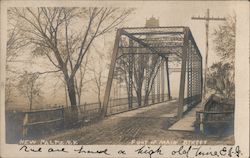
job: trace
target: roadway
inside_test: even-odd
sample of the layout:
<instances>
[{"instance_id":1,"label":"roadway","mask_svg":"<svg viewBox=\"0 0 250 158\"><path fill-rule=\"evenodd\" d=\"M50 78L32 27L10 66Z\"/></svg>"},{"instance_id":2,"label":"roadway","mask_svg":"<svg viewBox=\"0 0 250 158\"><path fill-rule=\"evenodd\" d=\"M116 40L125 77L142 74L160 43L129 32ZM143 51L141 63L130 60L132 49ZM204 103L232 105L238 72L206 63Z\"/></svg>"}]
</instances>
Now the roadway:
<instances>
[{"instance_id":1,"label":"roadway","mask_svg":"<svg viewBox=\"0 0 250 158\"><path fill-rule=\"evenodd\" d=\"M167 129L174 124L177 120L175 116L177 111L177 101L173 100L174 101L169 101L126 112L107 117L107 118L94 124L89 125L81 127L82 128L72 129L58 133L52 134L54 135L46 136L45 140L60 140L58 141L74 140L78 142L78 144L84 144L88 145L95 144L114 144L118 145L119 144L123 145L128 144L159 144L163 145L176 144L182 144L188 140L205 140L209 144L218 144L227 142L227 144L232 144L232 138L225 138L221 141L216 138L211 138L207 139L196 135L192 132L188 131L172 131Z\"/></svg>"}]
</instances>

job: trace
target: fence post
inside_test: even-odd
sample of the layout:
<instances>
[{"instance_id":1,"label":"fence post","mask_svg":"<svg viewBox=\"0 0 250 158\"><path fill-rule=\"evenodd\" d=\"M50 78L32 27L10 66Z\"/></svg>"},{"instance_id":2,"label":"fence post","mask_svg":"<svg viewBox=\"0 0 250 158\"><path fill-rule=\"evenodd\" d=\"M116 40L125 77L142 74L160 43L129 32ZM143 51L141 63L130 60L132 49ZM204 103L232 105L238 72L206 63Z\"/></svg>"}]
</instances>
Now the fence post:
<instances>
[{"instance_id":1,"label":"fence post","mask_svg":"<svg viewBox=\"0 0 250 158\"><path fill-rule=\"evenodd\" d=\"M84 106L84 116L86 116L87 115L86 108L87 105L85 101Z\"/></svg>"},{"instance_id":2,"label":"fence post","mask_svg":"<svg viewBox=\"0 0 250 158\"><path fill-rule=\"evenodd\" d=\"M26 111L25 114L23 121L23 126L22 135L24 139L27 135L28 133L28 126L27 128L28 122L28 114Z\"/></svg>"},{"instance_id":3,"label":"fence post","mask_svg":"<svg viewBox=\"0 0 250 158\"><path fill-rule=\"evenodd\" d=\"M203 135L204 133L204 125L203 118L205 117L202 115L206 113L200 113L200 118L199 116L200 120L200 130Z\"/></svg>"},{"instance_id":4,"label":"fence post","mask_svg":"<svg viewBox=\"0 0 250 158\"><path fill-rule=\"evenodd\" d=\"M61 113L62 117L61 115L62 119L62 126L64 129L65 125L65 119L64 108L62 104L61 109Z\"/></svg>"},{"instance_id":5,"label":"fence post","mask_svg":"<svg viewBox=\"0 0 250 158\"><path fill-rule=\"evenodd\" d=\"M99 113L101 113L102 103L101 101L99 104L98 114Z\"/></svg>"}]
</instances>

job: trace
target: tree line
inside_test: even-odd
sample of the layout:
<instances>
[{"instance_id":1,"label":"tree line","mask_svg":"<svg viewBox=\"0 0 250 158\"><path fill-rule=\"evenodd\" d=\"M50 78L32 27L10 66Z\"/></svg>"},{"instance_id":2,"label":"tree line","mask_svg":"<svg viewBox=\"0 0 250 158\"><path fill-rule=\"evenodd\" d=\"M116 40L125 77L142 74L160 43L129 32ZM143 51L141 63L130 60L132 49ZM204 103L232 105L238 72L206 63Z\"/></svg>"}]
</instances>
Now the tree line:
<instances>
[{"instance_id":1,"label":"tree line","mask_svg":"<svg viewBox=\"0 0 250 158\"><path fill-rule=\"evenodd\" d=\"M40 95L39 89L40 85L38 81L39 76L49 73L57 73L66 85L65 89L69 98L69 102L73 109L79 104L80 104L84 85L88 62L88 55L91 49L93 49L94 41L99 38L114 31L117 27L121 25L128 16L132 13L134 9L129 9L98 7L81 8L73 7L45 7L31 8L28 7L24 8L8 8L8 30L7 53L7 64L15 61L18 56L22 56L21 50L29 50L33 57L42 57L52 65L53 65L50 70L43 72L25 72L18 76L21 78L19 82L19 89L27 98L31 108L32 104L32 100ZM100 78L103 76L100 71L96 71L96 69L93 69L95 82L98 90L98 95L99 97L101 83ZM12 78L7 78L7 84L13 82ZM11 93L12 89L7 87L6 93ZM16 71L7 66L7 71ZM8 102L10 98L6 97L6 102Z\"/></svg>"}]
</instances>

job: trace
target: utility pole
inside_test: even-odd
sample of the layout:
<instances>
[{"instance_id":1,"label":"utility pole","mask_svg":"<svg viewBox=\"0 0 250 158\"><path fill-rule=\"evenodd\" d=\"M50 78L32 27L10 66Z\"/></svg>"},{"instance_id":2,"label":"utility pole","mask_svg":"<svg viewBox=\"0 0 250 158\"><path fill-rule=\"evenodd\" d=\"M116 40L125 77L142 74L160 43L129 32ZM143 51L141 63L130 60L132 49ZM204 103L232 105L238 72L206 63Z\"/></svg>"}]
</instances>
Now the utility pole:
<instances>
[{"instance_id":1,"label":"utility pole","mask_svg":"<svg viewBox=\"0 0 250 158\"><path fill-rule=\"evenodd\" d=\"M209 10L208 8L206 14L204 17L197 16L199 17L193 17L190 19L195 20L205 20L206 24L205 22L206 32L206 49L205 64L205 72L204 76L203 89L202 104L203 105L206 98L205 96L206 94L206 85L207 77L208 65L207 67L208 59L209 44L208 40L209 32L209 21L213 21L211 20L218 21L224 21L227 19L218 17L217 18L213 17L210 17Z\"/></svg>"}]
</instances>

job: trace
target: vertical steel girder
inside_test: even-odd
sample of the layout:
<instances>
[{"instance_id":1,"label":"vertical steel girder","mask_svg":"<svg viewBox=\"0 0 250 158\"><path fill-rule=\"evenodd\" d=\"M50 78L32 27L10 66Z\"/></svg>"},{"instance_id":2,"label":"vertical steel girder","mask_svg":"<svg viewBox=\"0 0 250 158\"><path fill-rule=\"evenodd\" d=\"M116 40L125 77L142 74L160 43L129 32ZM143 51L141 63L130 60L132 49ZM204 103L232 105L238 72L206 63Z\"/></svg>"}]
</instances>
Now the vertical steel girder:
<instances>
[{"instance_id":1,"label":"vertical steel girder","mask_svg":"<svg viewBox=\"0 0 250 158\"><path fill-rule=\"evenodd\" d=\"M152 90L151 88L152 101L153 105L155 102L155 81L153 81Z\"/></svg>"},{"instance_id":2,"label":"vertical steel girder","mask_svg":"<svg viewBox=\"0 0 250 158\"><path fill-rule=\"evenodd\" d=\"M184 44L182 54L181 76L180 82L179 97L178 118L180 119L182 116L184 111L184 106L188 106L185 110L189 110L195 105L199 102L201 101L202 93L201 95L202 87L200 87L200 86L202 78L202 68L201 66L202 62L202 58L198 51L197 47L190 31L191 30L185 29L184 38ZM185 98L185 88L186 87L187 87L187 98ZM186 78L185 74L187 74L187 82L185 82L185 80ZM187 84L185 87L185 84L186 83L188 83Z\"/></svg>"},{"instance_id":3,"label":"vertical steel girder","mask_svg":"<svg viewBox=\"0 0 250 158\"><path fill-rule=\"evenodd\" d=\"M145 93L146 95L148 88L149 90L148 84L149 86L149 67L148 62L147 60L146 70L145 83ZM149 103L147 102L148 103L143 103L146 105ZM146 100L145 99L145 101L146 101Z\"/></svg>"},{"instance_id":4,"label":"vertical steel girder","mask_svg":"<svg viewBox=\"0 0 250 158\"><path fill-rule=\"evenodd\" d=\"M182 53L181 70L180 84L179 93L179 100L178 113L177 115L178 119L181 119L183 114L184 102L185 83L186 73L186 62L188 50L189 41L188 36L189 36L189 32L187 28L185 28L184 31L184 37Z\"/></svg>"},{"instance_id":5,"label":"vertical steel girder","mask_svg":"<svg viewBox=\"0 0 250 158\"><path fill-rule=\"evenodd\" d=\"M187 78L187 108L188 108L192 105L188 104L192 101L193 89L193 84L192 86L193 80L193 72L192 65L193 67L192 58L193 54L192 49L192 45L190 40L188 43L187 61L187 75L188 73Z\"/></svg>"},{"instance_id":6,"label":"vertical steel girder","mask_svg":"<svg viewBox=\"0 0 250 158\"><path fill-rule=\"evenodd\" d=\"M160 97L161 97L160 92L160 88L161 84L160 86L161 81L160 83L161 77L160 75L162 74L160 73L161 69L160 70L160 72L158 69L157 76L157 101L160 102Z\"/></svg>"},{"instance_id":7,"label":"vertical steel girder","mask_svg":"<svg viewBox=\"0 0 250 158\"><path fill-rule=\"evenodd\" d=\"M165 58L165 61L166 65L165 63L166 67L166 73L167 81L168 95L168 99L171 100L171 93L170 82L169 71L168 62L168 58Z\"/></svg>"},{"instance_id":8,"label":"vertical steel girder","mask_svg":"<svg viewBox=\"0 0 250 158\"><path fill-rule=\"evenodd\" d=\"M129 68L128 67L129 71L129 75L128 86L128 103L129 109L131 109L133 104L133 64L134 60L133 62L134 55L132 55L132 53L130 53L128 56ZM133 46L133 41L131 40L129 40L129 46L133 47L131 46ZM134 51L133 50L132 48L128 50L130 51L130 52Z\"/></svg>"},{"instance_id":9,"label":"vertical steel girder","mask_svg":"<svg viewBox=\"0 0 250 158\"><path fill-rule=\"evenodd\" d=\"M164 99L165 85L165 83L164 85L165 81L164 78L165 80L164 75L164 62L162 62L161 67L161 96L162 100L161 100L163 103Z\"/></svg>"},{"instance_id":10,"label":"vertical steel girder","mask_svg":"<svg viewBox=\"0 0 250 158\"><path fill-rule=\"evenodd\" d=\"M200 60L197 52L194 47L191 40L189 40L189 43L187 55L187 64L186 62L187 67L186 72L187 70L187 97L184 103L187 107L186 111L187 110L189 110L199 102L201 101L201 93L199 90L199 86L202 73L201 75L200 72L200 66L198 63L202 61Z\"/></svg>"}]
</instances>

